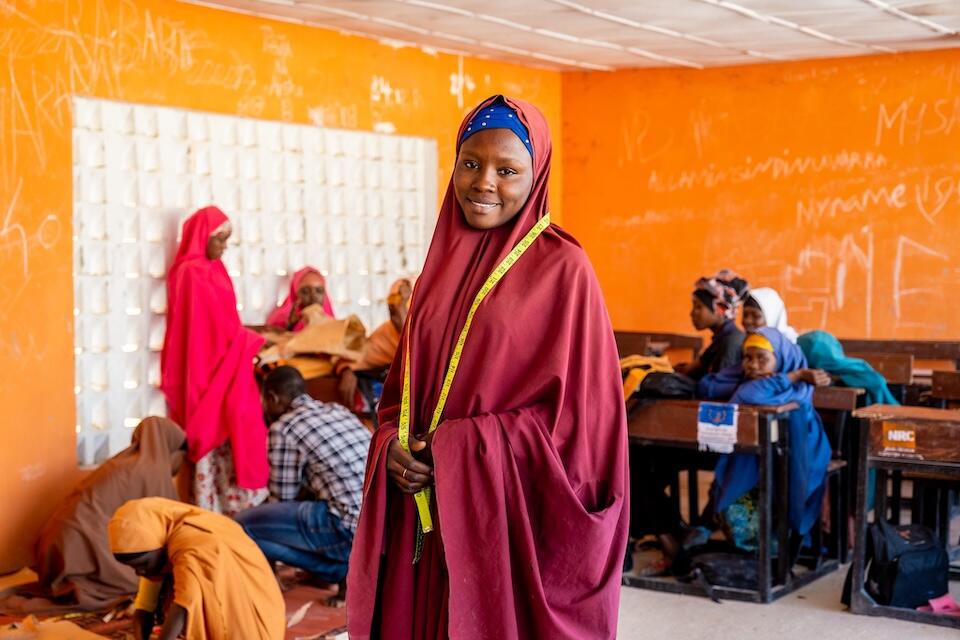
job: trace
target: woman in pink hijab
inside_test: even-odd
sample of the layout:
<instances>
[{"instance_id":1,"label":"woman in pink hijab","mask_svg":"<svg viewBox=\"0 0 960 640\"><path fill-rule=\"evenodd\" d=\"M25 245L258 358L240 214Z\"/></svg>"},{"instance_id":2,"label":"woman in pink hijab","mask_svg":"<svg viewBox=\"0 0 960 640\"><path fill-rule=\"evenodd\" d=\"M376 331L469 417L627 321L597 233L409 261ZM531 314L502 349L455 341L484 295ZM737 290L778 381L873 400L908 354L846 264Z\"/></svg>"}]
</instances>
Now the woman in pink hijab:
<instances>
[{"instance_id":1,"label":"woman in pink hijab","mask_svg":"<svg viewBox=\"0 0 960 640\"><path fill-rule=\"evenodd\" d=\"M167 276L168 313L166 334L161 357L161 388L166 397L171 419L185 429L188 445L188 457L196 466L193 481L194 498L198 506L229 515L258 504L265 498L269 468L266 452L266 429L254 374L253 360L263 343L263 338L243 326L238 313L233 285L221 260L231 229L228 218L220 209L211 206L198 210L185 221L177 254Z\"/></svg>"},{"instance_id":2,"label":"woman in pink hijab","mask_svg":"<svg viewBox=\"0 0 960 640\"><path fill-rule=\"evenodd\" d=\"M381 427L374 434L369 453L362 508L350 560L347 597L348 631L353 640L484 640L599 640L616 638L621 578L629 515L626 417L616 345L600 289L584 250L568 233L550 223L548 193L552 141L543 114L527 102L496 96L477 106L460 127L455 165L424 267L413 293L398 352L385 384L379 414Z\"/></svg>"},{"instance_id":3,"label":"woman in pink hijab","mask_svg":"<svg viewBox=\"0 0 960 640\"><path fill-rule=\"evenodd\" d=\"M295 273L291 280L289 293L284 303L272 311L267 320L267 325L289 331L300 331L305 325L303 310L309 306L318 304L322 306L324 314L333 319L334 314L330 298L326 289L326 280L320 271L310 266L306 266Z\"/></svg>"}]
</instances>

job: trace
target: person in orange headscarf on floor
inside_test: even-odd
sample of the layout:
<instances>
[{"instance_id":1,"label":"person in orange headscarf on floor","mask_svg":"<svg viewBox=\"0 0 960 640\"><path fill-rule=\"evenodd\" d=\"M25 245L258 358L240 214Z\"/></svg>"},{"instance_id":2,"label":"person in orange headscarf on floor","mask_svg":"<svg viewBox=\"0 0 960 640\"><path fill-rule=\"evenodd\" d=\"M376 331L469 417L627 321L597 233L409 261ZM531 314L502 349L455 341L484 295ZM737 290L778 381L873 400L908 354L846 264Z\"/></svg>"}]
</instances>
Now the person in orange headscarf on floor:
<instances>
[{"instance_id":1,"label":"person in orange headscarf on floor","mask_svg":"<svg viewBox=\"0 0 960 640\"><path fill-rule=\"evenodd\" d=\"M291 280L288 296L283 303L269 314L267 321L267 326L279 328L288 331L299 331L307 325L302 312L308 307L314 305L321 305L325 315L330 318L334 317L331 299L326 288L326 280L319 270L310 266L306 266L295 273Z\"/></svg>"},{"instance_id":2,"label":"person in orange headscarf on floor","mask_svg":"<svg viewBox=\"0 0 960 640\"><path fill-rule=\"evenodd\" d=\"M149 417L142 420L133 433L130 446L112 457L83 479L59 505L43 527L35 544L33 568L38 576L37 584L26 585L8 598L0 600L0 610L12 613L45 612L68 610L101 610L115 605L136 591L136 577L130 569L114 560L107 543L106 529L108 520L119 506L132 499L153 496L176 498L177 494L172 478L178 471L184 459L186 444L183 430L169 419Z\"/></svg>"},{"instance_id":3,"label":"person in orange headscarf on floor","mask_svg":"<svg viewBox=\"0 0 960 640\"><path fill-rule=\"evenodd\" d=\"M393 361L400 342L400 334L406 319L413 287L412 281L407 278L400 278L392 284L386 300L389 313L389 319L376 328L366 341L361 358L356 361L342 360L337 363L336 370L339 377L339 390L343 404L352 409L356 405L358 383L355 371L386 370Z\"/></svg>"},{"instance_id":4,"label":"person in orange headscarf on floor","mask_svg":"<svg viewBox=\"0 0 960 640\"><path fill-rule=\"evenodd\" d=\"M266 431L252 362L264 341L264 337L242 326L232 282L221 259L231 232L230 221L220 209L210 206L199 210L185 221L176 257L167 276L167 328L161 358L161 388L166 397L171 418L183 427L187 436L189 460L196 464L193 477L193 498L199 506L230 515L259 504L267 497L266 485L269 472L266 447Z\"/></svg>"},{"instance_id":5,"label":"person in orange headscarf on floor","mask_svg":"<svg viewBox=\"0 0 960 640\"><path fill-rule=\"evenodd\" d=\"M616 344L600 288L584 250L568 233L551 223L548 188L552 148L546 119L536 106L496 95L475 108L462 123L457 140L457 157L422 273L418 279L396 357L387 378L369 454L361 511L347 578L348 633L353 640L520 639L595 640L615 638L629 513L626 415Z\"/></svg>"},{"instance_id":6,"label":"person in orange headscarf on floor","mask_svg":"<svg viewBox=\"0 0 960 640\"><path fill-rule=\"evenodd\" d=\"M246 535L241 526L229 518L186 504L162 498L147 498L128 502L119 508L108 524L109 545L117 560L132 567L141 579L141 587L136 603L136 633L145 639L149 637L165 582L172 593L172 601L166 609L160 640L173 640L182 635L188 640L283 640L285 632L285 607L282 595L269 563L255 543Z\"/></svg>"}]
</instances>

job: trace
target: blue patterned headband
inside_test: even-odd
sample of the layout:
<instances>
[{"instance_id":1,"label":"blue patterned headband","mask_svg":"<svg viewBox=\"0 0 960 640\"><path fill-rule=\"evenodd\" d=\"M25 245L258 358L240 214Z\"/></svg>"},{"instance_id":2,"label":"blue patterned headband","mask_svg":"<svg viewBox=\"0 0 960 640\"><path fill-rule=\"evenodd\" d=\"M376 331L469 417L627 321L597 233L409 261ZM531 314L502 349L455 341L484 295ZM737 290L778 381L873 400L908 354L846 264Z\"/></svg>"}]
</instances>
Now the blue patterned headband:
<instances>
[{"instance_id":1,"label":"blue patterned headband","mask_svg":"<svg viewBox=\"0 0 960 640\"><path fill-rule=\"evenodd\" d=\"M507 129L515 133L533 158L533 151L528 130L520 120L515 111L500 99L494 103L478 111L474 117L468 124L460 140L460 145L470 137L480 131L488 129Z\"/></svg>"}]
</instances>

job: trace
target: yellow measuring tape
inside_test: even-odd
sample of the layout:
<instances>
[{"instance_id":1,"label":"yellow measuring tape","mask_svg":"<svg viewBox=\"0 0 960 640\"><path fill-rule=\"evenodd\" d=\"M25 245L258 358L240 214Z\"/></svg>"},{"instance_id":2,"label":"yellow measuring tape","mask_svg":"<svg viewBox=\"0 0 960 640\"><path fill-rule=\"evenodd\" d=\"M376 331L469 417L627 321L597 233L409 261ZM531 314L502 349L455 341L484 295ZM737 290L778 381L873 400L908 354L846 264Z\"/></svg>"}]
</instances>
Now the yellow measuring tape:
<instances>
[{"instance_id":1,"label":"yellow measuring tape","mask_svg":"<svg viewBox=\"0 0 960 640\"><path fill-rule=\"evenodd\" d=\"M490 274L476 295L450 358L437 403L433 413L428 433L435 431L439 424L455 376L460 362L464 345L475 314L479 306L489 293L546 228L550 225L550 212L540 219ZM410 382L410 335L412 326L408 326L405 338L405 348L403 384L398 430L399 441L406 452L410 453L409 442L411 405ZM428 486L414 495L418 511L421 531L425 533L434 530L430 511L431 491ZM417 552L415 559L420 556Z\"/></svg>"}]
</instances>

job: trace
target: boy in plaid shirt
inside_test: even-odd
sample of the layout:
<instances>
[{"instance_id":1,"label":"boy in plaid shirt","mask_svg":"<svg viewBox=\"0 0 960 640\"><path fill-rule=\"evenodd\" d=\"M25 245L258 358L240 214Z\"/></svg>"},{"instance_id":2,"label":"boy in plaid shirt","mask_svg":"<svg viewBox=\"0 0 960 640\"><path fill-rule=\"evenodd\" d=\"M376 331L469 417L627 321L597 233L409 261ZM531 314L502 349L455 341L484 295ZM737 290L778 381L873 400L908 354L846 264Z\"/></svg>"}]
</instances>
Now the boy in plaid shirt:
<instances>
[{"instance_id":1,"label":"boy in plaid shirt","mask_svg":"<svg viewBox=\"0 0 960 640\"><path fill-rule=\"evenodd\" d=\"M268 454L270 463L269 502L241 513L236 518L268 559L304 569L324 581L343 585L361 504L366 459L371 437L367 429L352 412L337 404L316 401L306 394L304 379L297 369L282 365L268 374L263 384L263 405L269 419Z\"/></svg>"}]
</instances>

